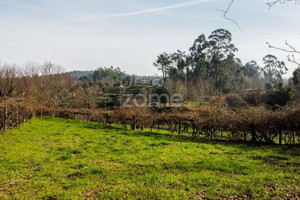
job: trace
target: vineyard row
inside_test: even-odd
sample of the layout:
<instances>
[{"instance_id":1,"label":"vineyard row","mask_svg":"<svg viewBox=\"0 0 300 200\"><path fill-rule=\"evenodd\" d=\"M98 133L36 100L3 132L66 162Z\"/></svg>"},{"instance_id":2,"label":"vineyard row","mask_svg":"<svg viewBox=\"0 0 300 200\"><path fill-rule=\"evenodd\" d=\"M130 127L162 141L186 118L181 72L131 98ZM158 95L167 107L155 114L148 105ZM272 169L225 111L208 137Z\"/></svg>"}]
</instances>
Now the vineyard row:
<instances>
[{"instance_id":1,"label":"vineyard row","mask_svg":"<svg viewBox=\"0 0 300 200\"><path fill-rule=\"evenodd\" d=\"M87 121L103 123L104 125L115 124L119 124L125 127L129 125L132 130L139 129L144 130L145 128L156 129L165 129L178 134L189 134L193 137L200 137L212 140L249 141L256 143L298 144L300 144L300 106L287 107L279 111L274 111L268 110L263 107L253 107L235 110L220 106L201 107L193 109L179 108L145 108L141 109L133 108L96 109L75 109L56 107L37 106L22 100L9 99L0 101L0 129L3 133L9 128L14 128L36 116L45 117L53 117Z\"/></svg>"}]
</instances>

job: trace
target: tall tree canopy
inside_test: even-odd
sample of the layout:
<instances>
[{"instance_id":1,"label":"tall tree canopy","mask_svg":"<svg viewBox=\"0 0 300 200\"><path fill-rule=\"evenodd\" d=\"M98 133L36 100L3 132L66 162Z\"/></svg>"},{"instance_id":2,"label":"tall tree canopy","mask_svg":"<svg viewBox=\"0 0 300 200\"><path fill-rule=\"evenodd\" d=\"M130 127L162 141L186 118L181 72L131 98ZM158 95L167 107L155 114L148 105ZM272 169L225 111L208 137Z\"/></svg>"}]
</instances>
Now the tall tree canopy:
<instances>
[{"instance_id":1,"label":"tall tree canopy","mask_svg":"<svg viewBox=\"0 0 300 200\"><path fill-rule=\"evenodd\" d=\"M276 56L269 54L270 55L266 55L263 59L264 65L263 70L262 68L265 77L269 82L267 86L268 90L269 89L276 87L278 83L282 82L282 75L284 75L288 70L283 61L278 61Z\"/></svg>"},{"instance_id":2,"label":"tall tree canopy","mask_svg":"<svg viewBox=\"0 0 300 200\"><path fill-rule=\"evenodd\" d=\"M244 81L243 77L245 68L240 60L235 58L235 52L238 50L232 42L232 35L228 30L222 29L217 29L210 34L208 38L203 34L199 35L189 49L188 53L178 50L174 53L169 54L165 53L159 55L154 63L158 70L162 71L164 81L165 83L168 77L172 83L172 88L181 88L180 84L184 86L188 92L195 93L195 91L192 92L192 88L196 88L202 95L204 90L209 92L210 94L218 92L218 93L234 91L242 88L244 84L240 84ZM253 68L248 67L248 73L253 73L251 78L258 78L256 66L252 66Z\"/></svg>"},{"instance_id":3,"label":"tall tree canopy","mask_svg":"<svg viewBox=\"0 0 300 200\"><path fill-rule=\"evenodd\" d=\"M170 55L168 55L168 54L164 52L164 53L158 56L156 61L152 64L160 71L162 71L163 80L163 84L165 85L167 74L168 71L172 62L171 59Z\"/></svg>"}]
</instances>

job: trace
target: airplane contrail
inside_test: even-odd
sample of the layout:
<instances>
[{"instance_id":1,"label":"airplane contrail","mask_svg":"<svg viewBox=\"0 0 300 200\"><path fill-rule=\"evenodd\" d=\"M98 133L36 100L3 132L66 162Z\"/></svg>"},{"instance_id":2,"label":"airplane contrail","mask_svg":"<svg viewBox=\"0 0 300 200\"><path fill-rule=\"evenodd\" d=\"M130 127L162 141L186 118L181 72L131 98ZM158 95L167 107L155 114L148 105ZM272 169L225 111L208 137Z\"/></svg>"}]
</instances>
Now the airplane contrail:
<instances>
[{"instance_id":1,"label":"airplane contrail","mask_svg":"<svg viewBox=\"0 0 300 200\"><path fill-rule=\"evenodd\" d=\"M169 6L162 7L150 9L143 10L132 12L125 13L115 14L100 16L96 18L81 19L80 21L86 21L95 20L103 18L111 18L122 17L139 15L144 14L157 12L161 11L166 10L188 6L204 3L208 2L217 1L215 0L195 0L197 1L192 1L184 3L177 4Z\"/></svg>"}]
</instances>

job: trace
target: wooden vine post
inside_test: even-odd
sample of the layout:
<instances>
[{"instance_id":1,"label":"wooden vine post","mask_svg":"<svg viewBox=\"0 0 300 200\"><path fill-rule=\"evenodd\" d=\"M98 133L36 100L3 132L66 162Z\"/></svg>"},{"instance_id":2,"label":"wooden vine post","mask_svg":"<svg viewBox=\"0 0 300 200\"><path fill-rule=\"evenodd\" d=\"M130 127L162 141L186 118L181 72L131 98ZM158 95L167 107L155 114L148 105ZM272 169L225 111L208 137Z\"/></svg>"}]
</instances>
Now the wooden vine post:
<instances>
[{"instance_id":1,"label":"wooden vine post","mask_svg":"<svg viewBox=\"0 0 300 200\"><path fill-rule=\"evenodd\" d=\"M254 144L256 141L256 135L255 126L253 122L252 121L251 128L251 132L252 138L251 140Z\"/></svg>"},{"instance_id":2,"label":"wooden vine post","mask_svg":"<svg viewBox=\"0 0 300 200\"><path fill-rule=\"evenodd\" d=\"M181 120L179 118L178 125L178 133L180 136L181 132Z\"/></svg>"},{"instance_id":3,"label":"wooden vine post","mask_svg":"<svg viewBox=\"0 0 300 200\"><path fill-rule=\"evenodd\" d=\"M282 145L282 130L279 130L279 144Z\"/></svg>"}]
</instances>

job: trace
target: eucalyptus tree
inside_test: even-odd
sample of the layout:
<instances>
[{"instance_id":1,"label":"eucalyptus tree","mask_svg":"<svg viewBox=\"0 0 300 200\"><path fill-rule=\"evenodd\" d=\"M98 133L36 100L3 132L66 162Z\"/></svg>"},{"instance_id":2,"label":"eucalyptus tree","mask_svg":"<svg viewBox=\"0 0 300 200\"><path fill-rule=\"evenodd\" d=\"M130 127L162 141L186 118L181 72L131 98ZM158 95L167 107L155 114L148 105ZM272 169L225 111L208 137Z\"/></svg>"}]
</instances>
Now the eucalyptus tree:
<instances>
[{"instance_id":1,"label":"eucalyptus tree","mask_svg":"<svg viewBox=\"0 0 300 200\"><path fill-rule=\"evenodd\" d=\"M249 77L252 78L259 78L260 74L260 69L261 69L258 65L256 61L252 60L252 61L246 63L244 67L245 68L244 71L244 75Z\"/></svg>"},{"instance_id":2,"label":"eucalyptus tree","mask_svg":"<svg viewBox=\"0 0 300 200\"><path fill-rule=\"evenodd\" d=\"M278 83L282 82L282 75L286 74L286 73L288 70L283 61L278 61L277 57L273 55L269 54L263 58L264 63L264 67L262 69L265 78L269 81L266 86L267 86L267 89L271 89L275 87Z\"/></svg>"},{"instance_id":3,"label":"eucalyptus tree","mask_svg":"<svg viewBox=\"0 0 300 200\"><path fill-rule=\"evenodd\" d=\"M163 81L163 85L165 85L166 80L168 71L170 67L170 66L172 63L171 56L164 52L164 53L159 55L156 60L153 64L159 71L162 71Z\"/></svg>"},{"instance_id":4,"label":"eucalyptus tree","mask_svg":"<svg viewBox=\"0 0 300 200\"><path fill-rule=\"evenodd\" d=\"M170 55L172 61L172 65L177 71L177 77L182 81L186 82L186 75L189 69L188 69L189 67L187 63L187 55L183 52L179 50L176 50L178 51Z\"/></svg>"},{"instance_id":5,"label":"eucalyptus tree","mask_svg":"<svg viewBox=\"0 0 300 200\"><path fill-rule=\"evenodd\" d=\"M212 76L215 80L215 85L220 94L222 90L227 90L226 83L227 80L231 74L230 71L232 71L234 67L234 62L235 62L234 58L235 54L234 54L237 50L237 49L234 44L230 43L232 42L232 37L231 33L227 30L223 29L218 29L214 31L213 31L209 37L208 38L209 49L208 50L208 57L210 61L210 68L209 70L211 78Z\"/></svg>"},{"instance_id":6,"label":"eucalyptus tree","mask_svg":"<svg viewBox=\"0 0 300 200\"><path fill-rule=\"evenodd\" d=\"M293 77L292 78L294 85L298 85L300 82L300 68L298 67L293 73Z\"/></svg>"},{"instance_id":7,"label":"eucalyptus tree","mask_svg":"<svg viewBox=\"0 0 300 200\"><path fill-rule=\"evenodd\" d=\"M201 34L194 42L192 47L189 50L188 63L191 67L192 71L189 75L190 78L195 81L199 79L207 79L208 71L208 65L207 52L209 45L205 35L203 34Z\"/></svg>"}]
</instances>

